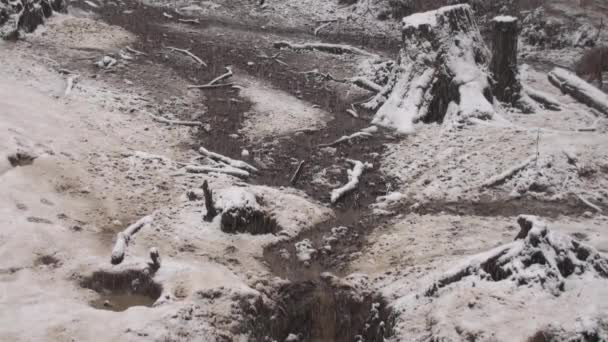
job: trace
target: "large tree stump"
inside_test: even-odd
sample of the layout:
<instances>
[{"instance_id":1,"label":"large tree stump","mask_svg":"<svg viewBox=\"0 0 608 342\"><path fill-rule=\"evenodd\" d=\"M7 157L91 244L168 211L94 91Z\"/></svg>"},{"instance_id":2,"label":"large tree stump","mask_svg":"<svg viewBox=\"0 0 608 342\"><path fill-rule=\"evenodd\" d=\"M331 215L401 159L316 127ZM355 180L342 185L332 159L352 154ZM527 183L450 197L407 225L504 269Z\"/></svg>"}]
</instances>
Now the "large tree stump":
<instances>
[{"instance_id":1,"label":"large tree stump","mask_svg":"<svg viewBox=\"0 0 608 342\"><path fill-rule=\"evenodd\" d=\"M493 76L493 92L497 99L503 102L511 104L515 104L521 99L521 85L518 77L517 60L518 36L519 32L518 19L511 16L497 16L492 21L493 30L492 37L492 59L490 65L490 69Z\"/></svg>"},{"instance_id":2,"label":"large tree stump","mask_svg":"<svg viewBox=\"0 0 608 342\"><path fill-rule=\"evenodd\" d=\"M419 13L404 18L402 31L403 47L400 52L398 62L389 84L393 87L386 101L376 114L373 123L382 126L394 128L399 132L405 134L413 132L413 124L420 121L427 122L442 122L448 113L451 124L459 126L468 123L470 118L489 119L493 117L492 95L487 69L489 61L489 52L482 38L472 11L468 4L443 7L434 11Z\"/></svg>"}]
</instances>

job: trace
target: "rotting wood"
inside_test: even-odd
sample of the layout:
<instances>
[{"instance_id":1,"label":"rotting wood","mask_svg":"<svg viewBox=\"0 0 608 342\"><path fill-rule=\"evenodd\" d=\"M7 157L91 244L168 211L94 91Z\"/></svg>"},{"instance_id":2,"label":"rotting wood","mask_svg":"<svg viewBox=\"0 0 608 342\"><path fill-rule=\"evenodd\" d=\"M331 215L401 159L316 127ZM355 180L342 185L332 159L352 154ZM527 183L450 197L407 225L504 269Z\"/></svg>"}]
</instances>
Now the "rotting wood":
<instances>
[{"instance_id":1,"label":"rotting wood","mask_svg":"<svg viewBox=\"0 0 608 342\"><path fill-rule=\"evenodd\" d=\"M179 52L187 55L196 61L196 62L205 67L207 67L207 64L201 59L188 50L186 49L182 49L174 47L166 47L166 49L170 49L168 50Z\"/></svg>"}]
</instances>

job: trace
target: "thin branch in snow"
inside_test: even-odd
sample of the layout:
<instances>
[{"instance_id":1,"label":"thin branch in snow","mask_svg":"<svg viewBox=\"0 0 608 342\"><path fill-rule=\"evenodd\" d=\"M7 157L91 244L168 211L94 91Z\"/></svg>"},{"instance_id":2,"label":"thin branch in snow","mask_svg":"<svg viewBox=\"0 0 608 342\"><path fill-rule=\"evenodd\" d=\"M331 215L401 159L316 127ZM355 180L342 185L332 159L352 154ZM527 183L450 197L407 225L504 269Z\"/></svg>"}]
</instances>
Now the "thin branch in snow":
<instances>
[{"instance_id":1,"label":"thin branch in snow","mask_svg":"<svg viewBox=\"0 0 608 342\"><path fill-rule=\"evenodd\" d=\"M201 59L189 51L189 50L177 48L175 47L166 47L166 49L170 49L168 50L179 52L187 55L193 59L201 65L207 67L207 64Z\"/></svg>"},{"instance_id":2,"label":"thin branch in snow","mask_svg":"<svg viewBox=\"0 0 608 342\"><path fill-rule=\"evenodd\" d=\"M190 165L185 166L185 171L189 173L219 173L226 174L238 177L247 178L250 176L250 173L242 169L233 167L228 165L223 165L218 167L206 166Z\"/></svg>"},{"instance_id":3,"label":"thin branch in snow","mask_svg":"<svg viewBox=\"0 0 608 342\"><path fill-rule=\"evenodd\" d=\"M153 220L153 215L149 215L142 218L133 224L128 227L123 231L118 233L115 244L112 251L111 259L111 263L114 265L120 264L124 260L124 256L129 243L135 233L136 233L142 228L151 224Z\"/></svg>"},{"instance_id":4,"label":"thin branch in snow","mask_svg":"<svg viewBox=\"0 0 608 342\"><path fill-rule=\"evenodd\" d=\"M305 160L302 160L299 164L296 170L290 180L290 182L289 184L293 186L294 185L296 184L298 180L301 173L302 168L305 162Z\"/></svg>"},{"instance_id":5,"label":"thin branch in snow","mask_svg":"<svg viewBox=\"0 0 608 342\"><path fill-rule=\"evenodd\" d=\"M199 153L208 157L213 160L218 161L232 167L253 172L258 172L258 169L251 165L243 161L233 159L223 155L213 152L209 151L203 147L199 148Z\"/></svg>"},{"instance_id":6,"label":"thin branch in snow","mask_svg":"<svg viewBox=\"0 0 608 342\"><path fill-rule=\"evenodd\" d=\"M178 19L178 21L185 23L198 24L196 25L200 24L200 21L197 19L180 19L182 18Z\"/></svg>"},{"instance_id":7,"label":"thin branch in snow","mask_svg":"<svg viewBox=\"0 0 608 342\"><path fill-rule=\"evenodd\" d=\"M528 165L537 160L536 155L527 159L523 162L510 168L503 172L497 175L490 178L482 183L481 187L491 187L503 183L507 179L513 176L519 172L527 167Z\"/></svg>"},{"instance_id":8,"label":"thin branch in snow","mask_svg":"<svg viewBox=\"0 0 608 342\"><path fill-rule=\"evenodd\" d=\"M87 0L86 0L83 2L91 7L96 8L100 8L98 7L100 6L95 3L91 1Z\"/></svg>"},{"instance_id":9,"label":"thin branch in snow","mask_svg":"<svg viewBox=\"0 0 608 342\"><path fill-rule=\"evenodd\" d=\"M326 22L317 27L314 31L314 35L317 36L320 31L321 30L326 27L332 24L334 22Z\"/></svg>"},{"instance_id":10,"label":"thin branch in snow","mask_svg":"<svg viewBox=\"0 0 608 342\"><path fill-rule=\"evenodd\" d=\"M340 44L318 43L308 43L300 44L292 43L284 41L274 42L274 47L279 49L286 48L294 50L315 50L328 53L337 54L353 54L366 56L373 57L377 57L377 55L361 49L352 46Z\"/></svg>"},{"instance_id":11,"label":"thin branch in snow","mask_svg":"<svg viewBox=\"0 0 608 342\"><path fill-rule=\"evenodd\" d=\"M354 106L354 105L351 104L351 109L348 109L345 111L355 118L359 118L359 116Z\"/></svg>"},{"instance_id":12,"label":"thin branch in snow","mask_svg":"<svg viewBox=\"0 0 608 342\"><path fill-rule=\"evenodd\" d=\"M173 16L165 12L163 12L162 15L167 18L169 19L173 19Z\"/></svg>"},{"instance_id":13,"label":"thin branch in snow","mask_svg":"<svg viewBox=\"0 0 608 342\"><path fill-rule=\"evenodd\" d=\"M144 56L148 54L145 53L134 49L129 46L126 46L125 49L130 52L135 54L136 55L144 55Z\"/></svg>"},{"instance_id":14,"label":"thin branch in snow","mask_svg":"<svg viewBox=\"0 0 608 342\"><path fill-rule=\"evenodd\" d=\"M232 83L227 83L225 84L217 84L207 85L209 84L201 85L190 85L186 87L189 89L213 89L230 87L234 87L234 84Z\"/></svg>"},{"instance_id":15,"label":"thin branch in snow","mask_svg":"<svg viewBox=\"0 0 608 342\"><path fill-rule=\"evenodd\" d=\"M348 162L354 165L353 170L347 170L348 176L349 181L343 186L337 189L332 190L330 199L332 204L334 204L342 197L347 193L352 191L358 186L360 177L365 169L373 168L372 164L354 160L348 159Z\"/></svg>"},{"instance_id":16,"label":"thin branch in snow","mask_svg":"<svg viewBox=\"0 0 608 342\"><path fill-rule=\"evenodd\" d=\"M356 138L364 138L364 139L368 138L372 136L372 133L363 131L358 131L360 132L357 132L347 136L343 136L336 140L332 142L327 144L322 144L318 146L321 147L331 147L339 144L345 142L347 142Z\"/></svg>"},{"instance_id":17,"label":"thin branch in snow","mask_svg":"<svg viewBox=\"0 0 608 342\"><path fill-rule=\"evenodd\" d=\"M173 125L194 126L202 126L203 124L202 122L196 121L190 121L174 120L170 120L163 117L159 116L149 113L147 113L154 121L166 124Z\"/></svg>"},{"instance_id":18,"label":"thin branch in snow","mask_svg":"<svg viewBox=\"0 0 608 342\"><path fill-rule=\"evenodd\" d=\"M578 131L581 132L593 132L597 130L597 126L600 120L598 119L594 121L594 122L591 126L579 128Z\"/></svg>"},{"instance_id":19,"label":"thin branch in snow","mask_svg":"<svg viewBox=\"0 0 608 342\"><path fill-rule=\"evenodd\" d=\"M580 195L578 194L575 195L581 200L582 204L583 203L589 207L595 210L596 212L601 213L602 211L602 209L596 205L592 203L591 202Z\"/></svg>"},{"instance_id":20,"label":"thin branch in snow","mask_svg":"<svg viewBox=\"0 0 608 342\"><path fill-rule=\"evenodd\" d=\"M194 89L192 88L201 89L219 88L222 87L232 87L233 85L232 83L226 84L218 84L218 82L231 77L233 76L233 72L231 68L231 67L228 66L224 68L228 71L227 72L215 78L206 84L202 85L191 85L187 87L190 89Z\"/></svg>"}]
</instances>

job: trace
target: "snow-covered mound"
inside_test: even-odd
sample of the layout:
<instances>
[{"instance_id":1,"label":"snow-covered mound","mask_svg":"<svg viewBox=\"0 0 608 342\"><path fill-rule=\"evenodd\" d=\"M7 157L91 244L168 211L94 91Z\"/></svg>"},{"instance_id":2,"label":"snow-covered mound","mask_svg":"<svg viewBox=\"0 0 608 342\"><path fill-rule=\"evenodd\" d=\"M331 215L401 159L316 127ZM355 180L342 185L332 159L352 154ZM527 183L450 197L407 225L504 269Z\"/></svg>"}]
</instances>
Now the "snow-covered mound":
<instances>
[{"instance_id":1,"label":"snow-covered mound","mask_svg":"<svg viewBox=\"0 0 608 342\"><path fill-rule=\"evenodd\" d=\"M420 333L404 328L411 325L413 315L426 317L427 331L431 331L433 341L487 340L498 341L522 341L535 338L545 341L585 340L602 341L608 339L608 302L602 299L608 298L608 258L593 248L562 234L549 230L546 224L534 216L521 216L517 219L521 229L514 241L474 256L440 276L428 287L417 294L400 298L393 305L399 314L396 326L396 337L406 340L413 340Z\"/></svg>"}]
</instances>

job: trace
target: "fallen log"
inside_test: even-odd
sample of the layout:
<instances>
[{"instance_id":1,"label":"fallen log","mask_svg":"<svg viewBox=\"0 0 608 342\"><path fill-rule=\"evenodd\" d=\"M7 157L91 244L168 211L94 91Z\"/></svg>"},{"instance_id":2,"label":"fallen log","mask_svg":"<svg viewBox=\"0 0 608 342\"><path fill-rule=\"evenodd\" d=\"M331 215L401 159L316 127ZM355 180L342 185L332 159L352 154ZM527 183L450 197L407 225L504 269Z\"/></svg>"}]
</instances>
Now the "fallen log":
<instances>
[{"instance_id":1,"label":"fallen log","mask_svg":"<svg viewBox=\"0 0 608 342\"><path fill-rule=\"evenodd\" d=\"M599 111L605 115L608 115L608 95L585 81L570 71L560 68L555 68L547 75L550 82L564 93L569 95L580 102Z\"/></svg>"},{"instance_id":2,"label":"fallen log","mask_svg":"<svg viewBox=\"0 0 608 342\"><path fill-rule=\"evenodd\" d=\"M530 87L525 85L522 86L525 95L526 94L533 100L541 104L545 108L550 110L554 110L558 111L561 110L561 104L554 97L549 94Z\"/></svg>"},{"instance_id":3,"label":"fallen log","mask_svg":"<svg viewBox=\"0 0 608 342\"><path fill-rule=\"evenodd\" d=\"M499 174L490 178L482 183L482 188L491 187L502 183L509 178L513 177L516 174L527 167L528 165L537 160L536 155L527 159L523 162L510 168Z\"/></svg>"},{"instance_id":4,"label":"fallen log","mask_svg":"<svg viewBox=\"0 0 608 342\"><path fill-rule=\"evenodd\" d=\"M332 190L330 198L331 203L334 204L347 193L352 191L358 186L360 178L364 170L371 168L373 168L373 165L369 163L364 163L360 161L349 159L346 161L354 165L353 169L347 169L348 178L348 182L343 186L339 188Z\"/></svg>"},{"instance_id":5,"label":"fallen log","mask_svg":"<svg viewBox=\"0 0 608 342\"><path fill-rule=\"evenodd\" d=\"M273 46L279 49L283 49L285 48L295 50L304 50L315 51L313 50L329 53L342 55L343 54L351 54L367 56L372 57L377 57L377 55L361 49L352 46L339 44L319 43L306 43L300 44L292 43L284 41L275 42Z\"/></svg>"},{"instance_id":6,"label":"fallen log","mask_svg":"<svg viewBox=\"0 0 608 342\"><path fill-rule=\"evenodd\" d=\"M124 231L117 233L116 241L112 251L111 258L111 263L114 265L120 264L124 259L125 253L130 241L137 232L144 227L150 225L153 220L153 216L149 215L142 218L128 227Z\"/></svg>"},{"instance_id":7,"label":"fallen log","mask_svg":"<svg viewBox=\"0 0 608 342\"><path fill-rule=\"evenodd\" d=\"M201 59L189 51L189 50L177 48L175 47L166 47L166 49L170 49L168 50L179 52L187 55L196 61L196 62L205 67L207 67L207 64Z\"/></svg>"}]
</instances>

